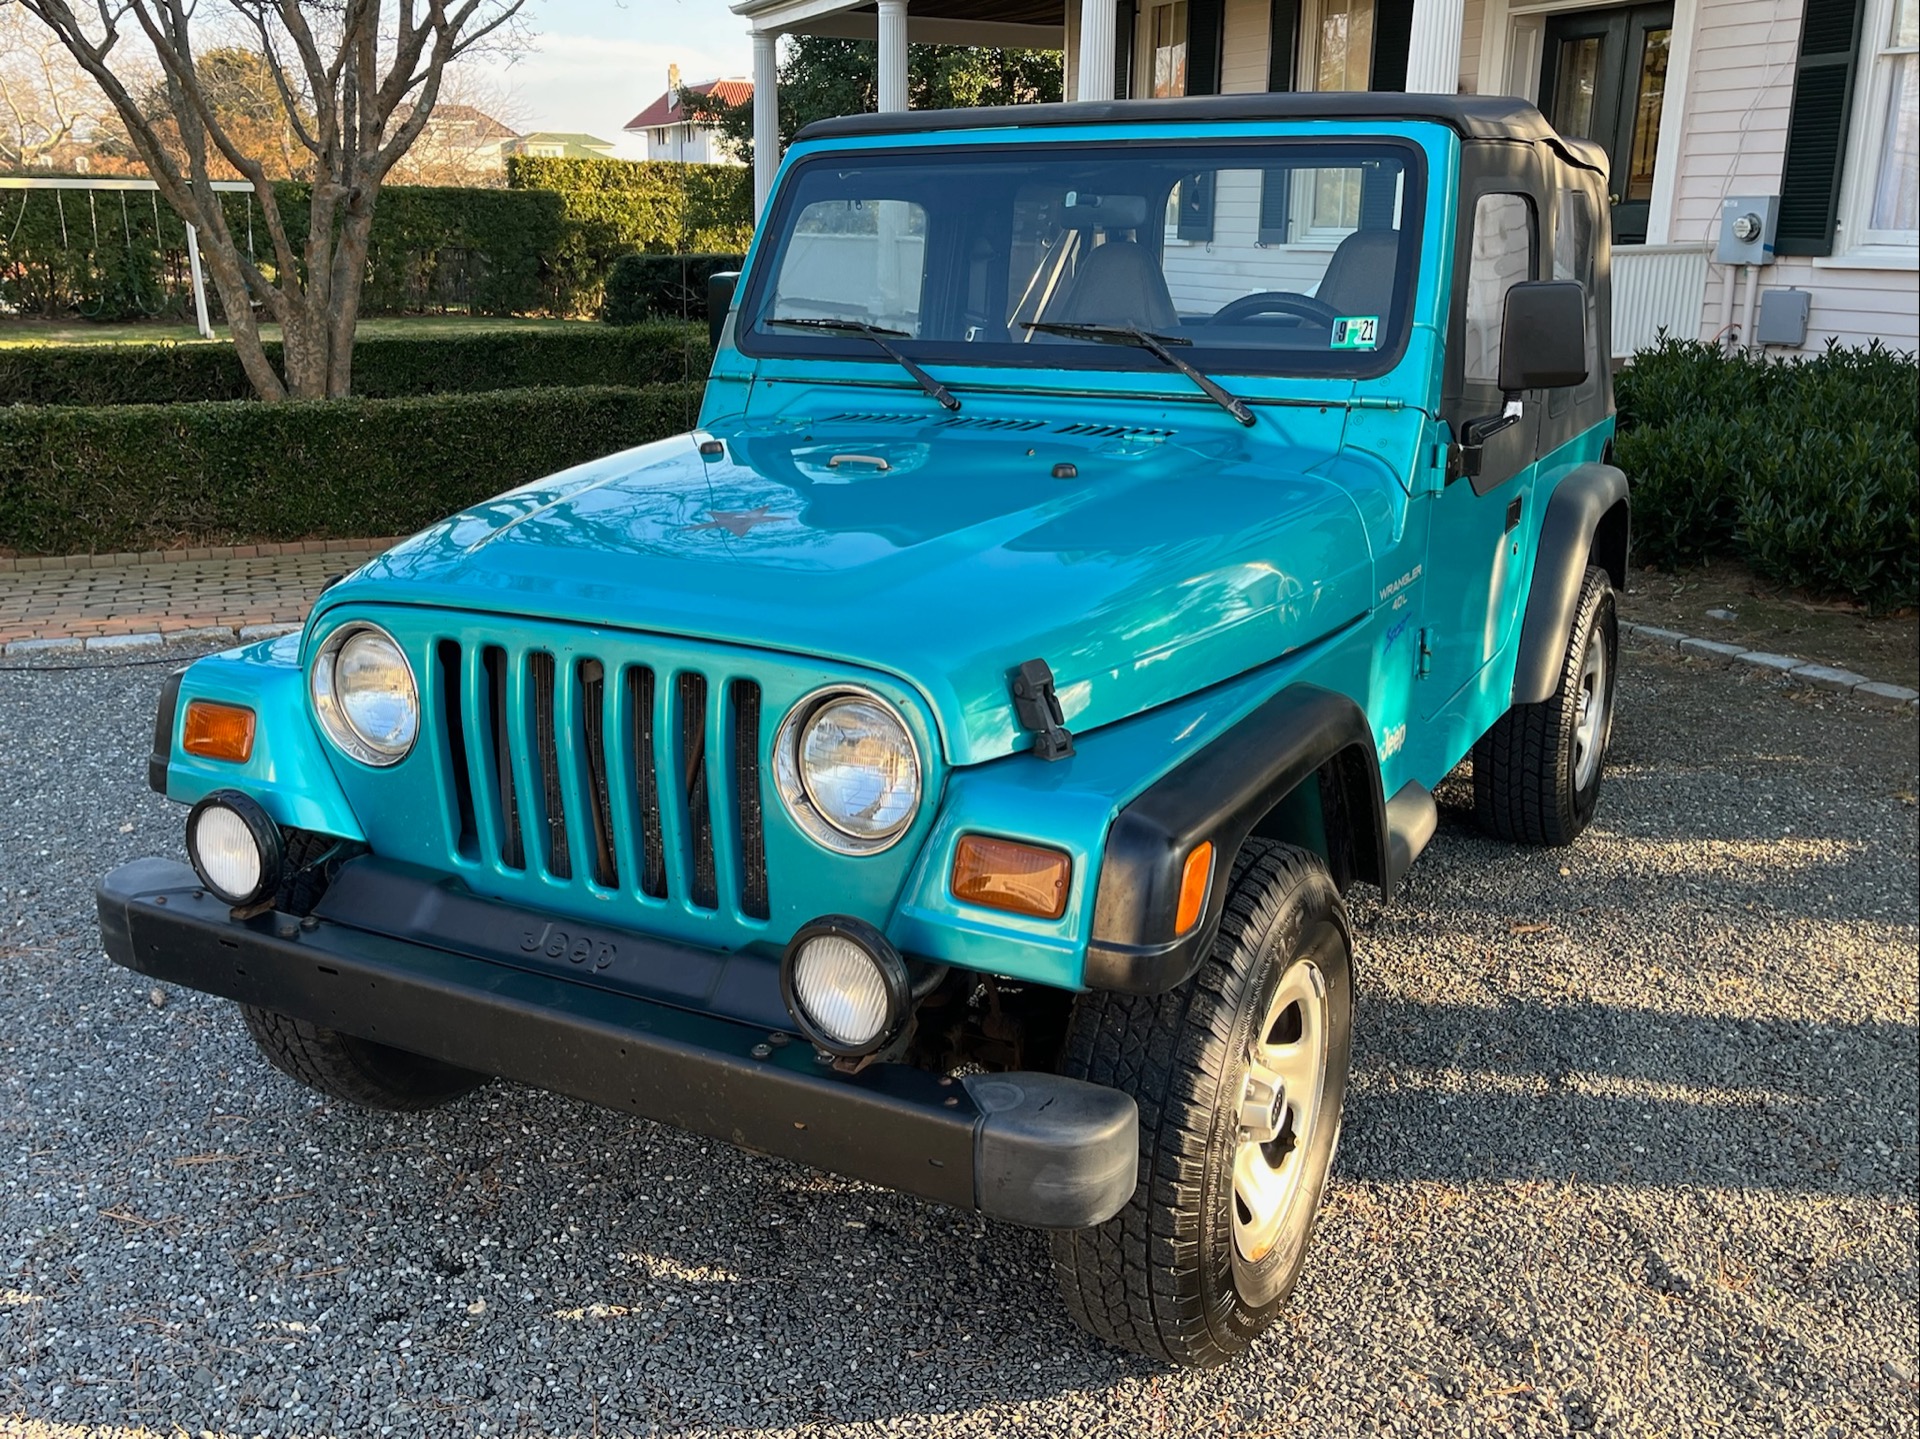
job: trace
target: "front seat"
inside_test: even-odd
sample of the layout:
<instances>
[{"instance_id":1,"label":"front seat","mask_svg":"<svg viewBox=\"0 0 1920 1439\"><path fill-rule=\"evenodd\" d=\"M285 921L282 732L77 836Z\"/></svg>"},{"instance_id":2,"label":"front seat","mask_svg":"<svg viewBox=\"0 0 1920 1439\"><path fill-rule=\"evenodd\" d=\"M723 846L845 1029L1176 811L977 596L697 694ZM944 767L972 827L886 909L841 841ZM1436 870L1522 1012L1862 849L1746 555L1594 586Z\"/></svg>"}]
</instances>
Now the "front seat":
<instances>
[{"instance_id":1,"label":"front seat","mask_svg":"<svg viewBox=\"0 0 1920 1439\"><path fill-rule=\"evenodd\" d=\"M1401 232L1389 229L1361 229L1344 236L1331 257L1315 295L1338 315L1385 315L1391 304Z\"/></svg>"},{"instance_id":2,"label":"front seat","mask_svg":"<svg viewBox=\"0 0 1920 1439\"><path fill-rule=\"evenodd\" d=\"M1086 255L1061 306L1045 318L1066 323L1119 325L1151 331L1166 331L1178 325L1179 320L1162 271L1152 255L1135 241L1109 239Z\"/></svg>"}]
</instances>

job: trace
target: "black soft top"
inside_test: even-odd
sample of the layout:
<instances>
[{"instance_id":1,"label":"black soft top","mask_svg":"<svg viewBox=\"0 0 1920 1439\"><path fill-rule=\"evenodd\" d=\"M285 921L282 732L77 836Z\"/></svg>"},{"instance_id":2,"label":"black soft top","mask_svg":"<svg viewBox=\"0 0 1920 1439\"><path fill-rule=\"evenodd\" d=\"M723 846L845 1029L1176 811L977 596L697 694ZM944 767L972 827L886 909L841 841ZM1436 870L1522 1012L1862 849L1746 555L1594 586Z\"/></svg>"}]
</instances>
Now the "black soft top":
<instances>
[{"instance_id":1,"label":"black soft top","mask_svg":"<svg viewBox=\"0 0 1920 1439\"><path fill-rule=\"evenodd\" d=\"M1305 93L1256 93L1160 99L1020 105L964 109L855 114L816 121L800 130L797 141L903 134L930 134L958 130L1150 123L1329 120L1346 122L1429 121L1444 124L1466 139L1549 143L1570 163L1586 168L1603 168L1588 147L1567 144L1532 103L1512 97L1451 96L1358 91Z\"/></svg>"}]
</instances>

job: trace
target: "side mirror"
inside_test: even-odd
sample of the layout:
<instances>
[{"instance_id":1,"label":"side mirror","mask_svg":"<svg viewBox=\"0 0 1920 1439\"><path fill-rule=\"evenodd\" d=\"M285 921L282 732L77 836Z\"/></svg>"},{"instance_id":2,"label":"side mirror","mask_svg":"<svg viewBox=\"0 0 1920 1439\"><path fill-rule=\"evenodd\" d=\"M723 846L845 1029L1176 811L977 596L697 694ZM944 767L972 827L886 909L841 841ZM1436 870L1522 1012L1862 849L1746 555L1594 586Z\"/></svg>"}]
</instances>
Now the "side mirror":
<instances>
[{"instance_id":1,"label":"side mirror","mask_svg":"<svg viewBox=\"0 0 1920 1439\"><path fill-rule=\"evenodd\" d=\"M711 273L707 282L707 303L710 346L717 351L722 331L732 305L740 271Z\"/></svg>"},{"instance_id":2,"label":"side mirror","mask_svg":"<svg viewBox=\"0 0 1920 1439\"><path fill-rule=\"evenodd\" d=\"M1506 292L1498 380L1506 401L1501 412L1466 421L1460 435L1460 472L1471 477L1480 475L1486 443L1522 418L1522 393L1531 390L1560 388L1581 384L1589 377L1586 297L1583 285L1570 280L1517 283Z\"/></svg>"},{"instance_id":3,"label":"side mirror","mask_svg":"<svg viewBox=\"0 0 1920 1439\"><path fill-rule=\"evenodd\" d=\"M1562 388L1583 383L1589 375L1586 300L1583 286L1574 281L1541 281L1516 284L1507 292L1502 333L1499 387L1509 395L1530 390Z\"/></svg>"}]
</instances>

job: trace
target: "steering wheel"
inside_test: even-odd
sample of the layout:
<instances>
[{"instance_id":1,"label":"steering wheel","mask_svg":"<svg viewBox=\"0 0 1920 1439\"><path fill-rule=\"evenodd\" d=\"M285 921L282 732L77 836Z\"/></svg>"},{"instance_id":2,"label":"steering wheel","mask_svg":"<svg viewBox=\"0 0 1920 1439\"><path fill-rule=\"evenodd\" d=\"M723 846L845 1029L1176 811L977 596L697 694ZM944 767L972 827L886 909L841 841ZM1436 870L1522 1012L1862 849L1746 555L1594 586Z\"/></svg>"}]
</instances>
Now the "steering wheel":
<instances>
[{"instance_id":1,"label":"steering wheel","mask_svg":"<svg viewBox=\"0 0 1920 1439\"><path fill-rule=\"evenodd\" d=\"M1284 314L1330 328L1340 315L1333 307L1314 297L1294 292L1273 291L1251 294L1229 302L1206 321L1209 325L1232 324L1263 314Z\"/></svg>"}]
</instances>

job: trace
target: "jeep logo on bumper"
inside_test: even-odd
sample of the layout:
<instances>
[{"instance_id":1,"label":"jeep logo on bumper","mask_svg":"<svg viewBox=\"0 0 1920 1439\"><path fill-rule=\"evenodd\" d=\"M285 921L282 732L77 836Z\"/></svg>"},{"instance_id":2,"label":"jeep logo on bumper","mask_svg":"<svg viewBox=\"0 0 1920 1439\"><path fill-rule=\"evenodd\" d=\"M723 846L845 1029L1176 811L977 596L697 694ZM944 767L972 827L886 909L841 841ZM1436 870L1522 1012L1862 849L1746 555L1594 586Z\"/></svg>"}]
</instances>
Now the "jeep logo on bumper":
<instances>
[{"instance_id":1,"label":"jeep logo on bumper","mask_svg":"<svg viewBox=\"0 0 1920 1439\"><path fill-rule=\"evenodd\" d=\"M520 950L526 954L539 954L554 960L564 959L575 965L597 971L608 969L617 959L617 948L613 942L581 936L576 937L548 923L538 931L528 930L521 935Z\"/></svg>"}]
</instances>

